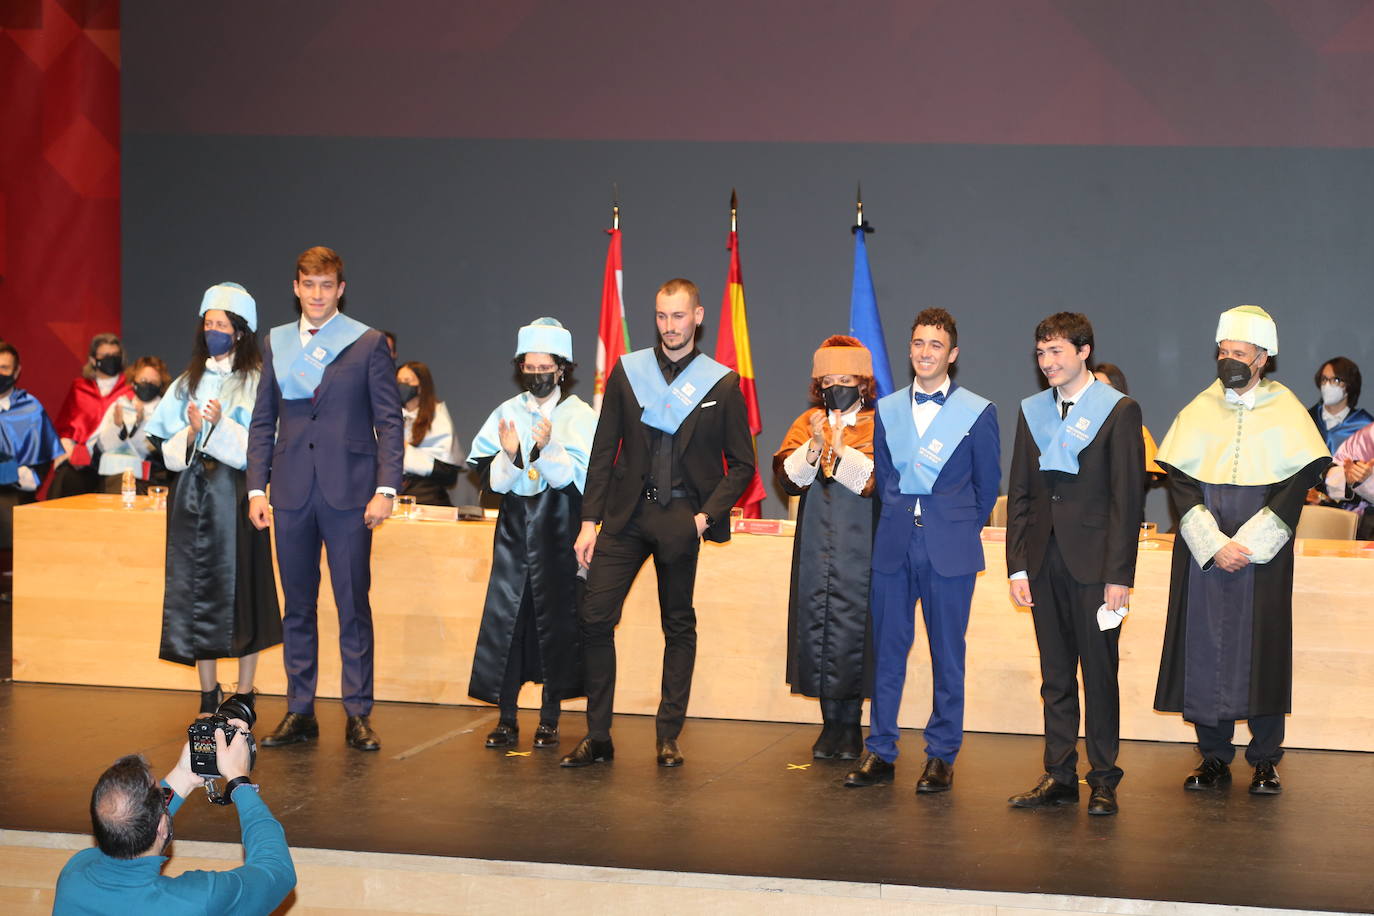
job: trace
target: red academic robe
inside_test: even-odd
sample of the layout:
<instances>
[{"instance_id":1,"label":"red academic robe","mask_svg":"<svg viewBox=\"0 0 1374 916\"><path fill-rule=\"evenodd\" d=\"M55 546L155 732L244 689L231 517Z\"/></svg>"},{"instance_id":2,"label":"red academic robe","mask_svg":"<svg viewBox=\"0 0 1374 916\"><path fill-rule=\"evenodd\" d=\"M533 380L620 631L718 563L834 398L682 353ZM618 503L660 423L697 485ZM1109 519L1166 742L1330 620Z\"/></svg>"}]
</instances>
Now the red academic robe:
<instances>
[{"instance_id":1,"label":"red academic robe","mask_svg":"<svg viewBox=\"0 0 1374 916\"><path fill-rule=\"evenodd\" d=\"M60 438L72 440L76 444L69 462L76 467L83 467L91 463L91 456L85 444L98 427L109 406L122 395L133 396L132 390L126 379L121 376L108 394L102 396L96 381L82 377L75 379L60 410L55 425Z\"/></svg>"}]
</instances>

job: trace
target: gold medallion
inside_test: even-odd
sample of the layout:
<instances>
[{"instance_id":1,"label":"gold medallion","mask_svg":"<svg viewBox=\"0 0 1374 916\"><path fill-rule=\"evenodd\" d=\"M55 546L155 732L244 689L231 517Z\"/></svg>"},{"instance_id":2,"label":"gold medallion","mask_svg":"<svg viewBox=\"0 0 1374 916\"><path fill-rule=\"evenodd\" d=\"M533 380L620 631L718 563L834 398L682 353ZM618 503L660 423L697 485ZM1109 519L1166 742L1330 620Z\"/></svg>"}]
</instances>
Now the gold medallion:
<instances>
[{"instance_id":1,"label":"gold medallion","mask_svg":"<svg viewBox=\"0 0 1374 916\"><path fill-rule=\"evenodd\" d=\"M540 475L537 469L532 467L528 469L527 474L528 478L533 481L537 481Z\"/></svg>"}]
</instances>

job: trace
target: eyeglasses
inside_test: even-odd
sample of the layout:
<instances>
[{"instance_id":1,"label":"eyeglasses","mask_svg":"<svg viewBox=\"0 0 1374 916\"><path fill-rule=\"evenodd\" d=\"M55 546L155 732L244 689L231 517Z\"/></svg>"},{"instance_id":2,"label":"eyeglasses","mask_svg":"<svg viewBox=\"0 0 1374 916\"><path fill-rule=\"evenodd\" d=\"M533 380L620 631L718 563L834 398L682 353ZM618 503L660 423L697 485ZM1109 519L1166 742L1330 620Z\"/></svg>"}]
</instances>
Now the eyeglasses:
<instances>
[{"instance_id":1,"label":"eyeglasses","mask_svg":"<svg viewBox=\"0 0 1374 916\"><path fill-rule=\"evenodd\" d=\"M531 365L526 363L521 366L522 372L531 373L544 373L556 371L557 366L553 364L539 365L540 366Z\"/></svg>"},{"instance_id":2,"label":"eyeglasses","mask_svg":"<svg viewBox=\"0 0 1374 916\"><path fill-rule=\"evenodd\" d=\"M1334 383L1344 385L1348 382L1343 378L1334 376L1320 376L1320 382L1324 384L1327 383Z\"/></svg>"}]
</instances>

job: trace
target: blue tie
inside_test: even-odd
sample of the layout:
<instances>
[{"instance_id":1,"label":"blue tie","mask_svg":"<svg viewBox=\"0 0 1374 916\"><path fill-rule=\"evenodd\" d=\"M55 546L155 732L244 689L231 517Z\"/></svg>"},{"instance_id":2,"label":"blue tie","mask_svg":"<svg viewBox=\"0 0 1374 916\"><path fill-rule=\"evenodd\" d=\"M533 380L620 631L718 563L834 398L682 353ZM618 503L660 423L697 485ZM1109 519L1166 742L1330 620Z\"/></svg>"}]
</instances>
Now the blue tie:
<instances>
[{"instance_id":1,"label":"blue tie","mask_svg":"<svg viewBox=\"0 0 1374 916\"><path fill-rule=\"evenodd\" d=\"M929 401L933 401L938 405L943 405L946 400L946 396L944 392L937 392L933 394L926 394L918 390L914 394L916 404L919 405Z\"/></svg>"}]
</instances>

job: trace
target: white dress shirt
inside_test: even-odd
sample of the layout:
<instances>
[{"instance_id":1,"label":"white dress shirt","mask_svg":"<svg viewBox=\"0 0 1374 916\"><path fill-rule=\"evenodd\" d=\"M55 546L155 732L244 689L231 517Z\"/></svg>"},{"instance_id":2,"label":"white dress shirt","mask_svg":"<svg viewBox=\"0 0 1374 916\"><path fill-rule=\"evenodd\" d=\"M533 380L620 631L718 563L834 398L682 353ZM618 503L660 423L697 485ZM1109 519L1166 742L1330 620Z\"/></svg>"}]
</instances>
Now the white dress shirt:
<instances>
[{"instance_id":1,"label":"white dress shirt","mask_svg":"<svg viewBox=\"0 0 1374 916\"><path fill-rule=\"evenodd\" d=\"M918 436L923 436L931 423L942 406L933 401L928 401L918 404L915 400L916 391L932 395L938 393L947 396L951 385L951 380L947 374L941 385L933 392L925 392L914 380L910 389L912 414ZM921 512L921 506L918 498L914 508L914 516L919 519Z\"/></svg>"}]
</instances>

